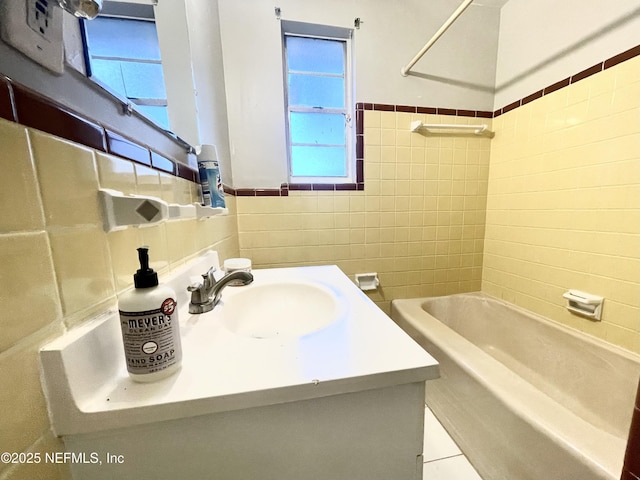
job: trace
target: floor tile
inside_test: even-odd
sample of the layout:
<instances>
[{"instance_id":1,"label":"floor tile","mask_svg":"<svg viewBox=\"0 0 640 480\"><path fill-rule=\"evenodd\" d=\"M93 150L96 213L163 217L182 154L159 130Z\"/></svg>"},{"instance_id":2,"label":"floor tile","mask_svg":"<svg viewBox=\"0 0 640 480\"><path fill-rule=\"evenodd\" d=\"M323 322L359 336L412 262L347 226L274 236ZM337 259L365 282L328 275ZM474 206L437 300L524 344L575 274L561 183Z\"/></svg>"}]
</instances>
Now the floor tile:
<instances>
[{"instance_id":1,"label":"floor tile","mask_svg":"<svg viewBox=\"0 0 640 480\"><path fill-rule=\"evenodd\" d=\"M423 464L423 480L483 480L463 455L456 456L430 462Z\"/></svg>"},{"instance_id":2,"label":"floor tile","mask_svg":"<svg viewBox=\"0 0 640 480\"><path fill-rule=\"evenodd\" d=\"M424 447L423 449L425 462L449 457L461 454L461 451L428 407L425 407Z\"/></svg>"}]
</instances>

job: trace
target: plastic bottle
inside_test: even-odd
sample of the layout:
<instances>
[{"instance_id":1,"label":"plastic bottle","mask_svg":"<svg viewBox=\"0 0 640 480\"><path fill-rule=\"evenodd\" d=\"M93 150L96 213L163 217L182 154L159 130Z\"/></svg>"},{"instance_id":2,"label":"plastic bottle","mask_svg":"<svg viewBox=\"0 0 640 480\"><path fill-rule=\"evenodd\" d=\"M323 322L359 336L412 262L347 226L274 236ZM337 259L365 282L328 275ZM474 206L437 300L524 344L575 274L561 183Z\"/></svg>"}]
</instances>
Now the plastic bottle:
<instances>
[{"instance_id":1,"label":"plastic bottle","mask_svg":"<svg viewBox=\"0 0 640 480\"><path fill-rule=\"evenodd\" d=\"M138 252L140 268L134 275L134 290L125 293L119 297L118 301L125 356L128 372L132 379L139 382L152 382L166 377L176 372L181 366L182 354L176 297L175 293L169 286L159 285L157 273L149 267L148 247L139 247Z\"/></svg>"}]
</instances>

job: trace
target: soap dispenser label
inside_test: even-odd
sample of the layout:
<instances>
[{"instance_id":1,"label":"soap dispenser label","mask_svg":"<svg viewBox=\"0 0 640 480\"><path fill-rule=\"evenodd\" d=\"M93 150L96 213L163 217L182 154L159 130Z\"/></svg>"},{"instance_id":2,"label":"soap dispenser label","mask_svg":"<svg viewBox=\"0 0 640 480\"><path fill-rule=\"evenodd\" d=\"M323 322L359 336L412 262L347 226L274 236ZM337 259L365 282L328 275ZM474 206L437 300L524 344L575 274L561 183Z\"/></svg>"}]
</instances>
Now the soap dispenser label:
<instances>
[{"instance_id":1,"label":"soap dispenser label","mask_svg":"<svg viewBox=\"0 0 640 480\"><path fill-rule=\"evenodd\" d=\"M167 298L159 309L141 312L129 312L119 311L127 368L131 374L147 374L161 371L179 362L182 356L181 345L179 337L179 327L175 299Z\"/></svg>"}]
</instances>

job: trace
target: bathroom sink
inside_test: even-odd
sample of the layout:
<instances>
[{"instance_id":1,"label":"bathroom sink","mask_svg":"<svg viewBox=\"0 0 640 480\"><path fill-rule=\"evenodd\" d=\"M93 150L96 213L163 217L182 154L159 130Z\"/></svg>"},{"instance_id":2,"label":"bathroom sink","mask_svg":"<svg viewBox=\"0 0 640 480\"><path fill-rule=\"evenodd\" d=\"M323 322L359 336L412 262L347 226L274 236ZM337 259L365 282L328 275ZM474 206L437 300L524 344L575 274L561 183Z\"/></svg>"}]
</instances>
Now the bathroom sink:
<instances>
[{"instance_id":1,"label":"bathroom sink","mask_svg":"<svg viewBox=\"0 0 640 480\"><path fill-rule=\"evenodd\" d=\"M238 292L227 289L219 307L225 326L234 333L242 336L262 339L282 337L299 337L319 331L337 321L345 314L346 305L340 295L329 287L319 283L278 281L262 284L255 283L244 287L237 287Z\"/></svg>"}]
</instances>

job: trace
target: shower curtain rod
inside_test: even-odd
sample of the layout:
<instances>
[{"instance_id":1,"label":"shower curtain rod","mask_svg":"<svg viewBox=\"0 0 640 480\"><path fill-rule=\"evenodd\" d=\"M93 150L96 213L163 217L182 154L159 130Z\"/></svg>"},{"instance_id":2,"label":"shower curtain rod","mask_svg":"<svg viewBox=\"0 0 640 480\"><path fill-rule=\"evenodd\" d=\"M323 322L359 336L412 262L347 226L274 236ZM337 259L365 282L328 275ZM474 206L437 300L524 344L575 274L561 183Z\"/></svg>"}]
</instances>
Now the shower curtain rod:
<instances>
[{"instance_id":1,"label":"shower curtain rod","mask_svg":"<svg viewBox=\"0 0 640 480\"><path fill-rule=\"evenodd\" d=\"M402 76L408 76L410 70L420 59L427 51L455 21L466 9L474 0L464 0L464 1L424 46L406 66L401 69Z\"/></svg>"}]
</instances>

